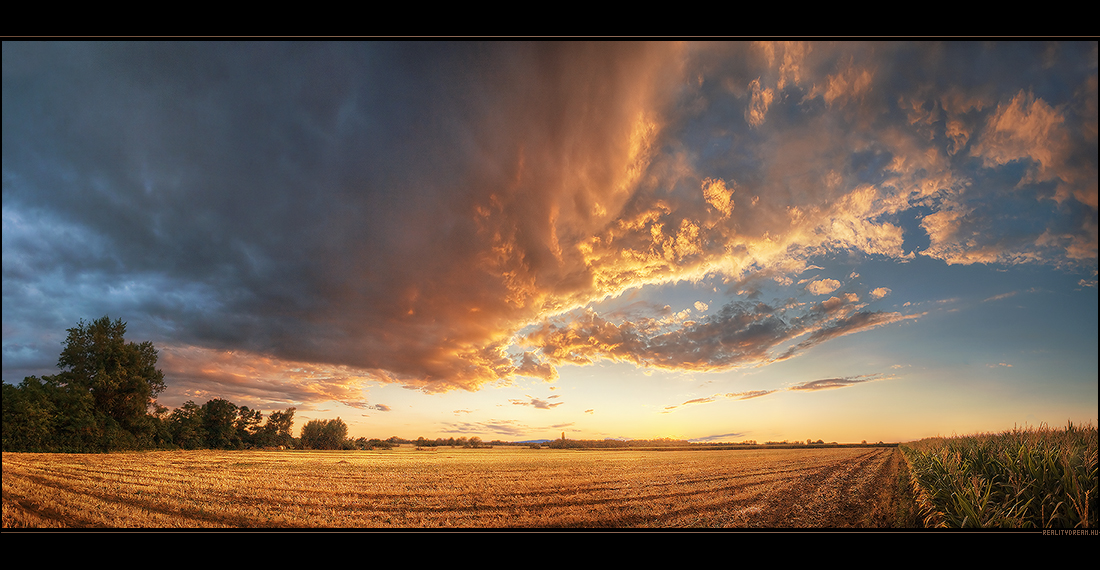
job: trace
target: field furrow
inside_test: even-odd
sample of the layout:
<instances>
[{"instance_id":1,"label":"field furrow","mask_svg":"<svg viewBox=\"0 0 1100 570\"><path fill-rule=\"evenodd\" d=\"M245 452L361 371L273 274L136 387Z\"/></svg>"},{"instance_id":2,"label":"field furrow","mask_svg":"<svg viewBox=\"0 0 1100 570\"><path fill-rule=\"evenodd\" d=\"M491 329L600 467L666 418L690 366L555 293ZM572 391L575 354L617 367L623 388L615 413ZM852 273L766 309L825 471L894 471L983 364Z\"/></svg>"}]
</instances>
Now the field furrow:
<instances>
[{"instance_id":1,"label":"field furrow","mask_svg":"<svg viewBox=\"0 0 1100 570\"><path fill-rule=\"evenodd\" d=\"M683 451L604 450L574 451L507 448L424 453L411 449L371 452L210 452L150 452L101 455L3 454L3 527L105 527L190 528L213 527L493 528L696 527L840 527L860 525L889 492L891 463L897 461L895 448L855 448Z\"/></svg>"}]
</instances>

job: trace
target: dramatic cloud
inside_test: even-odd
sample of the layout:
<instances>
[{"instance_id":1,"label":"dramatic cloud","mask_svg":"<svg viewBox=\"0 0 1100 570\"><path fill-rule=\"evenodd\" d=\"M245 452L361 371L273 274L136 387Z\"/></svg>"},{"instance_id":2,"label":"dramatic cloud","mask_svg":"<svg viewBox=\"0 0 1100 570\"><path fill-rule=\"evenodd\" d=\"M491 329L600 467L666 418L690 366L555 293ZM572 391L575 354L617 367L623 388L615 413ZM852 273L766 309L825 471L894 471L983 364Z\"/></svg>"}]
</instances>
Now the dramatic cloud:
<instances>
[{"instance_id":1,"label":"dramatic cloud","mask_svg":"<svg viewBox=\"0 0 1100 570\"><path fill-rule=\"evenodd\" d=\"M725 43L619 42L487 43L3 43L3 197L4 378L9 381L53 367L61 332L81 318L122 317L137 335L157 342L180 396L262 397L265 402L317 401L362 402L365 382L389 382L434 392L512 382L520 376L553 382L560 366L607 359L662 369L707 371L760 365L794 356L837 337L920 317L916 314L864 311L865 303L892 293L813 276L800 290L792 285L824 257L849 254L907 264L918 255L952 264L995 263L1094 267L1097 259L1096 42L1059 44L1055 59L1039 44L794 42ZM706 277L731 286L728 298L693 305L697 314L649 312L600 316L593 304L650 286L698 282ZM764 284L790 289L768 305L757 300Z\"/></svg>"},{"instance_id":2,"label":"dramatic cloud","mask_svg":"<svg viewBox=\"0 0 1100 570\"><path fill-rule=\"evenodd\" d=\"M527 334L520 343L535 348L553 364L590 364L600 359L629 362L641 366L668 369L710 371L742 366L755 366L789 358L830 339L905 320L919 318L920 314L906 315L895 312L860 312L865 305L856 294L850 293L809 306L794 304L784 306L738 302L728 304L715 313L698 321L674 321L645 318L615 322L590 310L567 315L561 324L550 322ZM802 340L781 353L775 352L780 346L805 336Z\"/></svg>"}]
</instances>

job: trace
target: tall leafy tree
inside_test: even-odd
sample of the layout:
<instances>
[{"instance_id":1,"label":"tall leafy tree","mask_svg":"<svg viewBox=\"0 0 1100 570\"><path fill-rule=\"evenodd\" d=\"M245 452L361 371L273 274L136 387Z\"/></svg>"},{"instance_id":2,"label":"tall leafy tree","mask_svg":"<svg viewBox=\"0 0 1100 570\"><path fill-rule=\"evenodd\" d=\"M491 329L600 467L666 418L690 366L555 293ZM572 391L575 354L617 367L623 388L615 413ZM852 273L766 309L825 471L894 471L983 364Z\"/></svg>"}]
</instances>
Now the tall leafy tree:
<instances>
[{"instance_id":1,"label":"tall leafy tree","mask_svg":"<svg viewBox=\"0 0 1100 570\"><path fill-rule=\"evenodd\" d=\"M106 316L89 323L81 320L76 327L68 329L68 337L57 364L63 372L51 378L55 383L69 390L90 393L94 410L110 419L108 427L118 427L140 439L150 437L154 426L149 411L156 398L166 387L163 372L156 368L158 356L157 351L151 342L134 343L125 341L126 324L120 319L112 321Z\"/></svg>"},{"instance_id":2,"label":"tall leafy tree","mask_svg":"<svg viewBox=\"0 0 1100 570\"><path fill-rule=\"evenodd\" d=\"M149 413L157 397L165 387L164 374L156 368L157 352L152 342L134 343L125 341L126 324L120 320L112 321L106 316L90 323L81 320L76 327L70 329L58 362L61 373L52 376L28 377L17 387L4 386L4 450L77 451L100 451L152 447L166 443L169 438L159 417Z\"/></svg>"},{"instance_id":3,"label":"tall leafy tree","mask_svg":"<svg viewBox=\"0 0 1100 570\"><path fill-rule=\"evenodd\" d=\"M327 421L322 432L325 449L343 449L347 440L348 426L339 418Z\"/></svg>"},{"instance_id":4,"label":"tall leafy tree","mask_svg":"<svg viewBox=\"0 0 1100 570\"><path fill-rule=\"evenodd\" d=\"M343 448L347 439L348 426L339 418L331 420L312 420L303 426L301 437L302 446L308 449L325 449L330 450Z\"/></svg>"},{"instance_id":5,"label":"tall leafy tree","mask_svg":"<svg viewBox=\"0 0 1100 570\"><path fill-rule=\"evenodd\" d=\"M218 449L239 449L243 442L239 436L236 424L239 408L233 403L223 399L211 399L201 407L202 423L205 433L207 447Z\"/></svg>"},{"instance_id":6,"label":"tall leafy tree","mask_svg":"<svg viewBox=\"0 0 1100 570\"><path fill-rule=\"evenodd\" d=\"M282 411L273 411L264 424L256 433L255 444L261 446L283 446L290 447L293 439L292 433L293 419L296 408L292 407Z\"/></svg>"},{"instance_id":7,"label":"tall leafy tree","mask_svg":"<svg viewBox=\"0 0 1100 570\"><path fill-rule=\"evenodd\" d=\"M300 438L302 447L309 449L320 449L322 444L322 435L324 424L324 420L311 420L302 427Z\"/></svg>"},{"instance_id":8,"label":"tall leafy tree","mask_svg":"<svg viewBox=\"0 0 1100 570\"><path fill-rule=\"evenodd\" d=\"M260 429L263 418L263 413L259 410L252 410L246 406L241 406L238 410L235 426L237 432L237 436L245 446L252 446L258 443L257 436Z\"/></svg>"},{"instance_id":9,"label":"tall leafy tree","mask_svg":"<svg viewBox=\"0 0 1100 570\"><path fill-rule=\"evenodd\" d=\"M35 376L29 376L17 387L8 383L3 384L3 450L8 451L20 450L33 451L48 451L56 447L57 431L59 421L56 397L51 391L51 387Z\"/></svg>"},{"instance_id":10,"label":"tall leafy tree","mask_svg":"<svg viewBox=\"0 0 1100 570\"><path fill-rule=\"evenodd\" d=\"M206 439L201 406L192 401L188 401L184 404L170 413L167 420L168 429L174 443L184 449L198 449L206 446Z\"/></svg>"}]
</instances>

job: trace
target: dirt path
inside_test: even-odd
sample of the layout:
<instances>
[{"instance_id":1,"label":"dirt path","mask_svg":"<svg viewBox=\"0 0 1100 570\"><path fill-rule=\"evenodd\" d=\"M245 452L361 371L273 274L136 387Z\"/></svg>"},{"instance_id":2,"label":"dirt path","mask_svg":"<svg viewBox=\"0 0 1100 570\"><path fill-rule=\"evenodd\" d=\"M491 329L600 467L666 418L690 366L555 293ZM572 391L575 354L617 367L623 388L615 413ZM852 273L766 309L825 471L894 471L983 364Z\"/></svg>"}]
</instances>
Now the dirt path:
<instances>
[{"instance_id":1,"label":"dirt path","mask_svg":"<svg viewBox=\"0 0 1100 570\"><path fill-rule=\"evenodd\" d=\"M815 469L794 473L784 481L784 485L772 491L757 515L746 521L745 526L763 528L881 528L894 526L894 514L897 500L895 484L900 458L896 449L870 449L864 454L849 461L839 461L823 465Z\"/></svg>"}]
</instances>

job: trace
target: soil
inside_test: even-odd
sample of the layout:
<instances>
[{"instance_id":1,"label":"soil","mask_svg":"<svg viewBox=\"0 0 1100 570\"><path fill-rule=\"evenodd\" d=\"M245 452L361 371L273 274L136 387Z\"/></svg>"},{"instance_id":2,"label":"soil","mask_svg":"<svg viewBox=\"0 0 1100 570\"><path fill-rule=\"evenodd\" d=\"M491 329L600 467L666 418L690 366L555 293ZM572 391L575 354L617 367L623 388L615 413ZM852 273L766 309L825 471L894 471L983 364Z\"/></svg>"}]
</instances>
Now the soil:
<instances>
[{"instance_id":1,"label":"soil","mask_svg":"<svg viewBox=\"0 0 1100 570\"><path fill-rule=\"evenodd\" d=\"M767 501L743 526L761 528L892 528L909 525L905 519L899 520L899 511L906 511L898 492L898 474L904 463L897 448L877 448L851 461L831 463L816 469L793 474L783 486L770 493Z\"/></svg>"}]
</instances>

